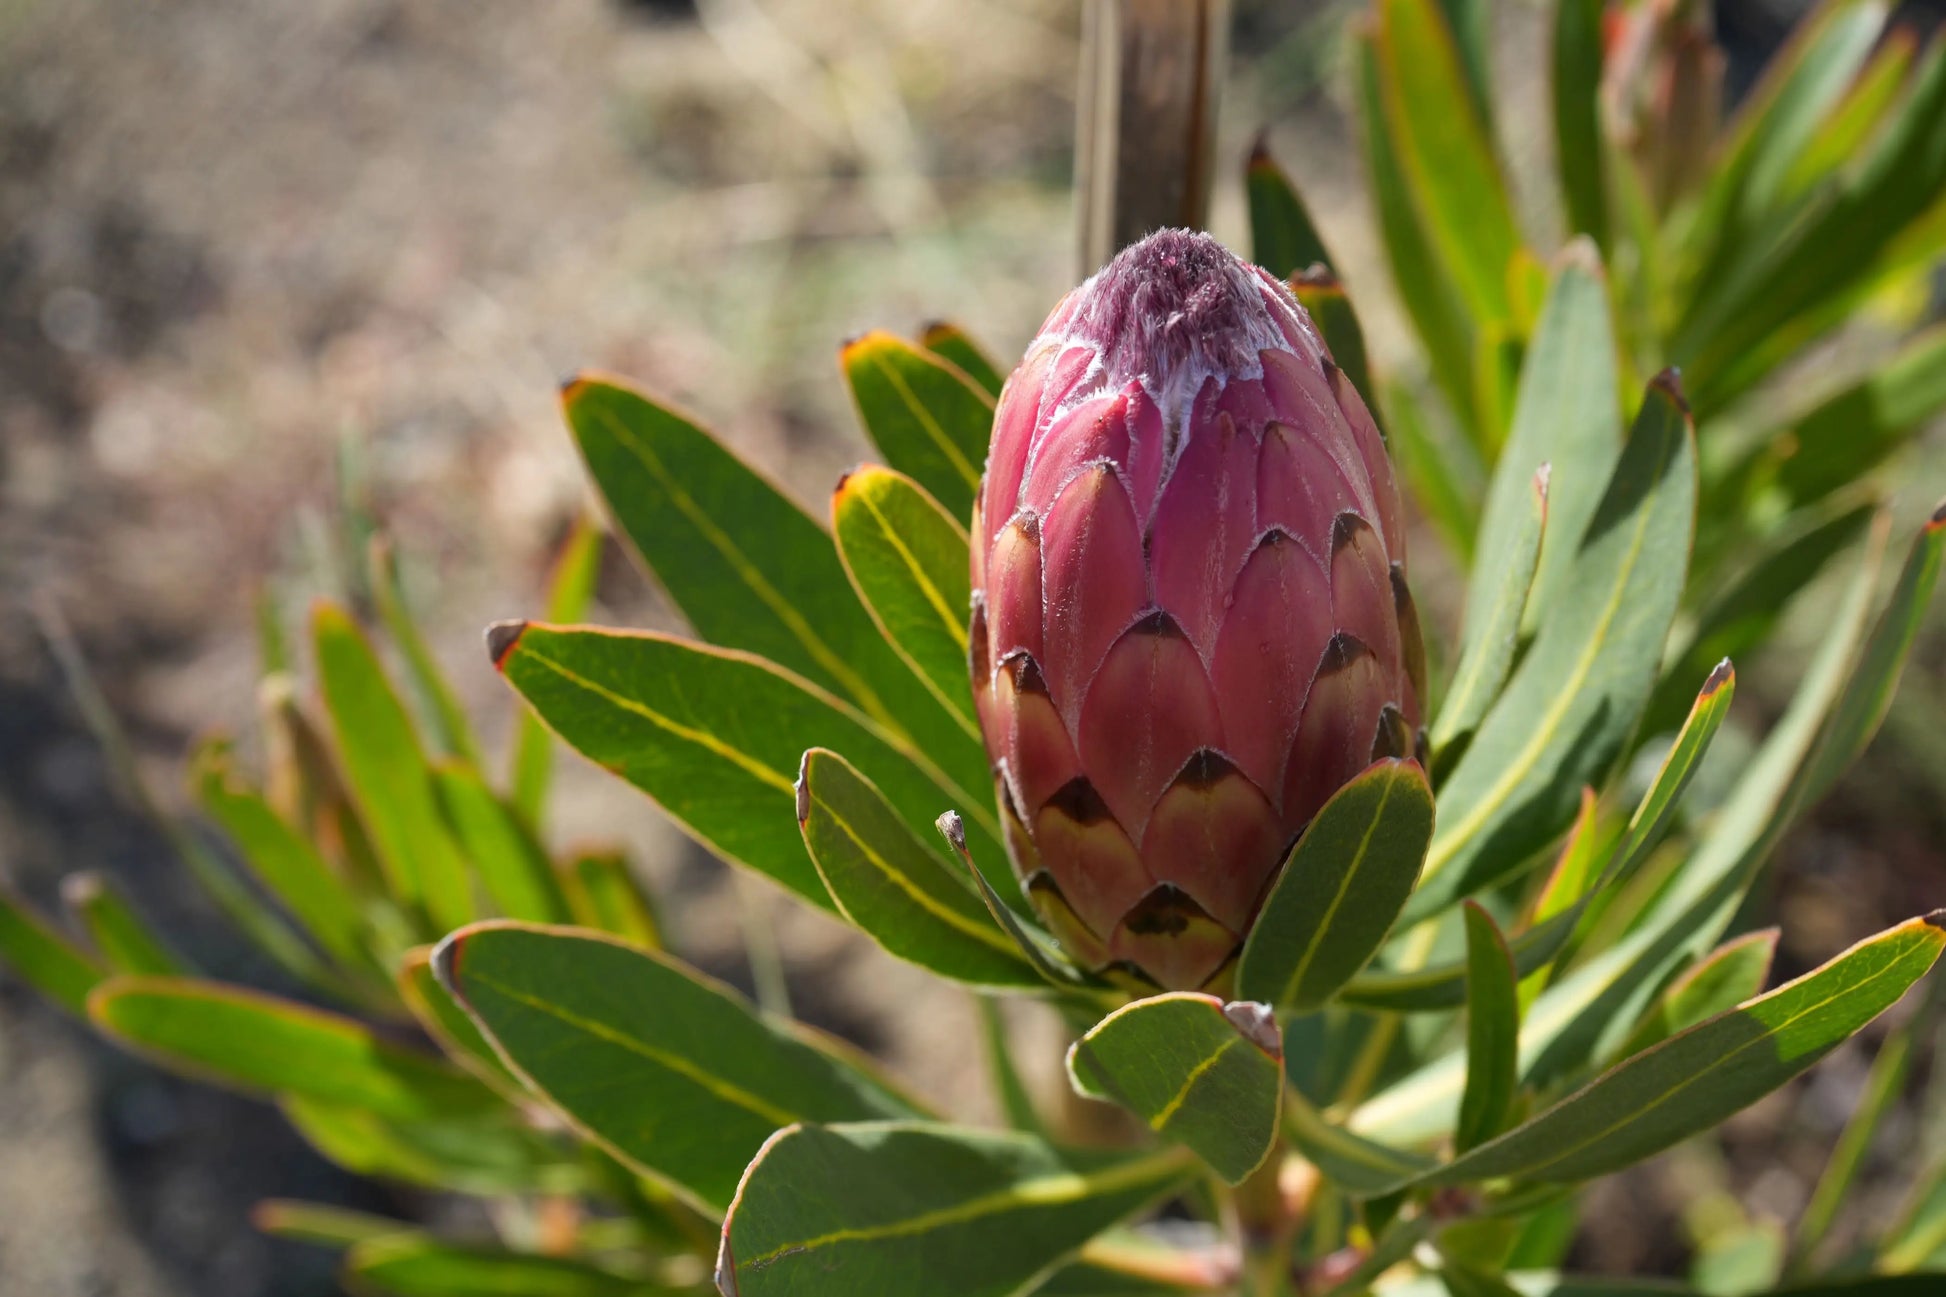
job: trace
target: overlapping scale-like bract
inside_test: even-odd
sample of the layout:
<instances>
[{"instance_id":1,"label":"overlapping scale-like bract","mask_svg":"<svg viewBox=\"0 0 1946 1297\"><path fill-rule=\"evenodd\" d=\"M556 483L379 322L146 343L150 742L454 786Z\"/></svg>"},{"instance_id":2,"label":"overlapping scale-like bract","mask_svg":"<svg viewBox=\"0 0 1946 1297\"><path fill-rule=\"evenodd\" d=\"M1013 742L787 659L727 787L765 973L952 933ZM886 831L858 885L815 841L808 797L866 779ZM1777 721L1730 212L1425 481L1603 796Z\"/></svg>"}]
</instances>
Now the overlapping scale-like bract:
<instances>
[{"instance_id":1,"label":"overlapping scale-like bract","mask_svg":"<svg viewBox=\"0 0 1946 1297\"><path fill-rule=\"evenodd\" d=\"M1003 391L973 524L971 675L1015 866L1042 916L1080 963L1132 972L1170 989L1220 984L1287 849L1332 792L1378 757L1416 755L1424 680L1419 634L1404 576L1405 540L1400 499L1377 425L1285 285L1202 234L1165 230L1128 249L1056 307Z\"/></svg>"}]
</instances>

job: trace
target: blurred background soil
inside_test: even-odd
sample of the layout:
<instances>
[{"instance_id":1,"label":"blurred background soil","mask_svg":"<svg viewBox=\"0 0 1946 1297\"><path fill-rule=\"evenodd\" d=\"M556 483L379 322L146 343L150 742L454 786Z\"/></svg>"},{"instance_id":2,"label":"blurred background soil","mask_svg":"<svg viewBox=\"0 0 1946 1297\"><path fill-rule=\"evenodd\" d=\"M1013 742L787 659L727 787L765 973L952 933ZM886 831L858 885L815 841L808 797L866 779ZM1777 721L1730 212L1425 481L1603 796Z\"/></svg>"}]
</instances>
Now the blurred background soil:
<instances>
[{"instance_id":1,"label":"blurred background soil","mask_svg":"<svg viewBox=\"0 0 1946 1297\"><path fill-rule=\"evenodd\" d=\"M480 626L534 610L549 557L585 494L552 398L559 377L585 365L622 372L695 409L822 517L827 486L864 451L834 361L842 337L948 314L1011 357L1074 274L1069 199L1077 9L1073 0L84 0L0 0L0 872L49 909L65 871L106 870L207 970L276 986L198 898L160 837L118 795L29 613L36 598L59 606L131 728L150 782L177 800L186 745L212 727L247 733L254 706L253 593L269 588L295 631L311 598L354 583L341 523L374 518L400 540L409 588L443 661L495 735L512 711L479 646ZM273 1109L174 1079L122 1055L0 976L0 1293L58 1297L250 1297L335 1292L329 1257L255 1236L246 1213L263 1196L298 1196L421 1215L448 1207L337 1173L300 1143ZM1946 758L1931 701L1946 694L1946 637L1932 636L1887 741L1787 847L1767 909L1786 926L1779 975L1798 972L1875 929L1946 901ZM1359 301L1380 362L1404 352L1365 210L1340 70L1341 6L1238 1L1235 78L1221 133L1235 175L1259 125L1302 182ZM1669 1208L1677 1188L1717 1182L1757 1214L1794 1215L1857 1091L1870 1053L1854 1047L1730 1127L1725 1160L1697 1145L1594 1192L1582 1260L1627 1272L1679 1270L1687 1249ZM982 1113L969 1004L766 891L759 904L781 930L799 1011L885 1055L921 1087ZM558 835L624 841L667 901L680 951L746 986L736 888L636 795L568 759L559 785ZM1545 159L1540 8L1501 5L1502 131L1536 229L1551 229L1550 197L1521 159ZM595 621L668 627L670 610L618 553L610 554ZM1783 34L1796 4L1743 2L1723 13L1742 82ZM1747 715L1763 716L1795 671L1788 648L1758 666ZM1910 1150L1925 1114L1923 1073L1881 1147ZM1220 188L1215 230L1245 247L1239 184ZM1059 1046L1047 1024L1026 1022L1047 1081ZM1430 542L1416 579L1450 613ZM1864 1214L1898 1189L1878 1165Z\"/></svg>"}]
</instances>

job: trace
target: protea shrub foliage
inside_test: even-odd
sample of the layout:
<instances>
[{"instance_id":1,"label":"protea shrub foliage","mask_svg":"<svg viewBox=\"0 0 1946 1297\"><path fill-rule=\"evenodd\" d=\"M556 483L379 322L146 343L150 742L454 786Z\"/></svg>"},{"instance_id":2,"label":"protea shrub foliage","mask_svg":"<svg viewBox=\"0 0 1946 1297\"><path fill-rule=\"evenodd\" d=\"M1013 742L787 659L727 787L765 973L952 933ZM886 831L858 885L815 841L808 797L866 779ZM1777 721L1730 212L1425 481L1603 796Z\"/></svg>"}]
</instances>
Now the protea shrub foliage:
<instances>
[{"instance_id":1,"label":"protea shrub foliage","mask_svg":"<svg viewBox=\"0 0 1946 1297\"><path fill-rule=\"evenodd\" d=\"M68 888L74 934L0 900L0 950L17 973L112 1038L167 1066L273 1097L325 1156L375 1177L490 1199L492 1235L449 1235L313 1204L266 1203L264 1228L344 1250L347 1285L369 1292L929 1297L1630 1292L1621 1282L1564 1274L1587 1183L1710 1132L1891 1010L1946 945L1939 917L1915 917L1773 986L1774 930L1745 930L1745 904L1786 827L1833 786L1886 717L1946 548L1946 511L1912 526L1885 502L1884 467L1946 399L1936 327L1845 373L1909 320L1912 286L1946 247L1946 57L1881 28L1883 8L1840 0L1818 10L1719 134L1709 32L1691 20L1604 48L1599 5L1557 7L1555 105L1567 242L1542 257L1515 223L1495 152L1479 5L1382 0L1354 37L1366 157L1392 276L1423 353L1374 376L1350 301L1296 189L1262 149L1249 162L1254 265L1198 232L1155 232L1062 298L1009 377L953 325L845 343L840 363L880 462L847 473L817 520L675 407L598 374L565 385L563 411L611 521L695 629L695 638L581 626L597 537L576 535L541 619L493 626L488 656L525 705L513 755L500 779L413 627L381 550L371 592L420 705L409 705L349 613L325 605L312 618L313 699L269 638L261 776L214 743L193 764L194 798L251 878L171 821L189 864L296 990L279 996L206 979L96 878ZM551 735L641 791L712 851L977 997L1004 1127L961 1125L842 1043L705 977L668 947L651 898L613 852L554 857L544 845ZM1839 1148L1788 1233L1716 1191L1690 1230L1696 1292L1946 1292L1946 1173L1919 1170L1907 1209L1859 1220L1849 1190L1928 1022L1895 1017ZM1787 606L1810 608L1821 638L1788 699L1733 711L1735 656L1760 652ZM1036 1093L1012 1056L1007 1000L1036 1001L1068 1028L1067 1097ZM1471 569L1470 581L1415 592L1412 574Z\"/></svg>"}]
</instances>

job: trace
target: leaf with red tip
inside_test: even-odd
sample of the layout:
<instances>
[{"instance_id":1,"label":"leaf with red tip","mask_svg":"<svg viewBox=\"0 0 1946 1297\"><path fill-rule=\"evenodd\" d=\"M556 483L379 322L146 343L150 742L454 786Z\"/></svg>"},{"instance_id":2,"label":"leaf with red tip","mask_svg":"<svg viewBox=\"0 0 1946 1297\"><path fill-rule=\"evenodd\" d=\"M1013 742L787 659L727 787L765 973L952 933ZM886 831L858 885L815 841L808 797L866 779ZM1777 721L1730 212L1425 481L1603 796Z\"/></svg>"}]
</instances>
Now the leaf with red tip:
<instances>
[{"instance_id":1,"label":"leaf with red tip","mask_svg":"<svg viewBox=\"0 0 1946 1297\"><path fill-rule=\"evenodd\" d=\"M910 476L937 499L951 517L962 521L970 515L992 426L995 399L959 369L884 331L873 331L844 344L839 357L864 428L892 467Z\"/></svg>"}]
</instances>

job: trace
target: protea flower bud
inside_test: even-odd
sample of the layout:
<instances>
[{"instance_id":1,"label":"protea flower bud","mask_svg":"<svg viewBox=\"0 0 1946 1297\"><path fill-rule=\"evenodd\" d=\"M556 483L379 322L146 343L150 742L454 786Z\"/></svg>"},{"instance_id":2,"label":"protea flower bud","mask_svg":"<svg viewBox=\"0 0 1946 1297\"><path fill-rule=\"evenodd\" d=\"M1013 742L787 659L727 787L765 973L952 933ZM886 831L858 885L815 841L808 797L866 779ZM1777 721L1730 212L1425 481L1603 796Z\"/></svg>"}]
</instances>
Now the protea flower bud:
<instances>
[{"instance_id":1,"label":"protea flower bud","mask_svg":"<svg viewBox=\"0 0 1946 1297\"><path fill-rule=\"evenodd\" d=\"M1284 284L1202 234L1164 230L1127 249L1055 308L1003 390L973 524L971 673L1015 867L1044 919L1081 963L1136 971L1168 989L1220 982L1289 847L1329 796L1377 757L1416 755L1424 679L1417 620L1405 585L1402 510L1385 449L1369 412Z\"/></svg>"}]
</instances>

